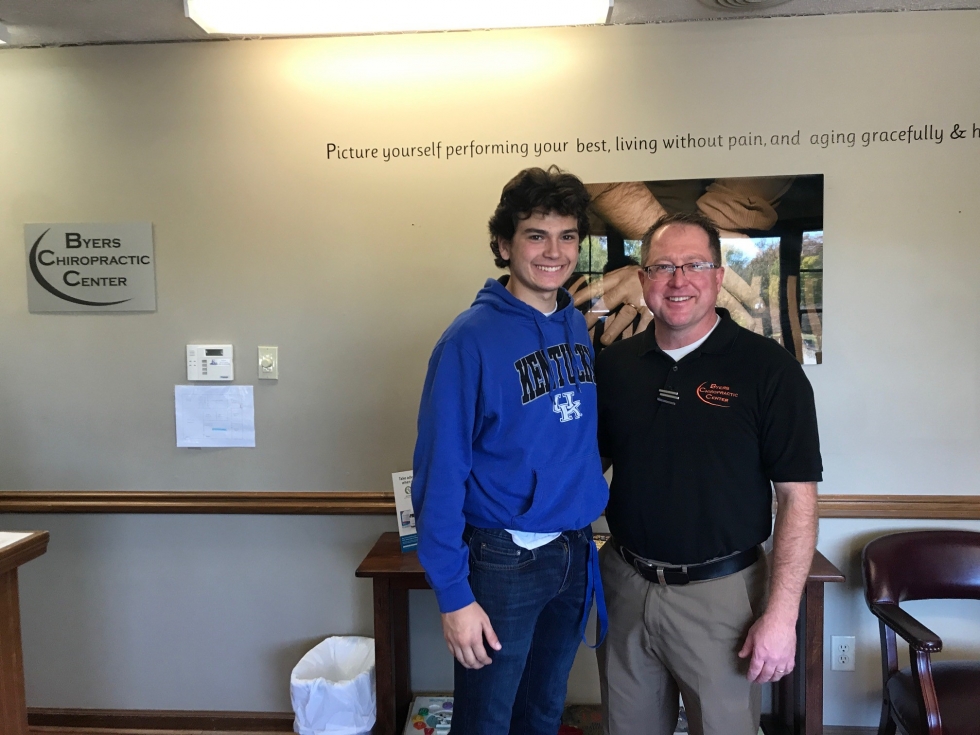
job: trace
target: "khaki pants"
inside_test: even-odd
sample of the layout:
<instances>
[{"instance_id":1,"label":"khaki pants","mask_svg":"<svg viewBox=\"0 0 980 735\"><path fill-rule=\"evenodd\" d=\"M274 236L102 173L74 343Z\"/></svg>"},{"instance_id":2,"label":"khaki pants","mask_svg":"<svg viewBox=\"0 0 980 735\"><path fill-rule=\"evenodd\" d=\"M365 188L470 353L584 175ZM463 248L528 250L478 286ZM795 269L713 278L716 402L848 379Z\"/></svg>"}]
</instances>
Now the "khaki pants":
<instances>
[{"instance_id":1,"label":"khaki pants","mask_svg":"<svg viewBox=\"0 0 980 735\"><path fill-rule=\"evenodd\" d=\"M769 576L765 557L746 569L726 577L684 585L664 586L644 580L607 542L599 554L602 578L609 615L609 632L598 652L604 730L607 735L673 735L678 718L678 692L683 698L691 735L758 735L761 705L761 687L746 680L748 661L737 657L749 627L763 610Z\"/></svg>"}]
</instances>

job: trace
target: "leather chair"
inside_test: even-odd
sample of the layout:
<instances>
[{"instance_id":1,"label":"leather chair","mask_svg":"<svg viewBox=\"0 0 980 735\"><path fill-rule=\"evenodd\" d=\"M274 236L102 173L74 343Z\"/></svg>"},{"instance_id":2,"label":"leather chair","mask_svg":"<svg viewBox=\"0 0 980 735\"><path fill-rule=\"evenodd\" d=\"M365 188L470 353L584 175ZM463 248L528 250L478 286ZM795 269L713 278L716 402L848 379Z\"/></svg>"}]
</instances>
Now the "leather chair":
<instances>
[{"instance_id":1,"label":"leather chair","mask_svg":"<svg viewBox=\"0 0 980 735\"><path fill-rule=\"evenodd\" d=\"M898 533L875 539L865 546L862 556L865 597L870 610L879 620L882 653L883 699L879 735L894 735L897 726L910 735L980 735L980 662L932 662L930 655L942 650L942 641L937 635L898 606L903 601L929 599L980 599L980 532L936 530ZM896 633L909 644L911 667L899 671L896 644Z\"/></svg>"}]
</instances>

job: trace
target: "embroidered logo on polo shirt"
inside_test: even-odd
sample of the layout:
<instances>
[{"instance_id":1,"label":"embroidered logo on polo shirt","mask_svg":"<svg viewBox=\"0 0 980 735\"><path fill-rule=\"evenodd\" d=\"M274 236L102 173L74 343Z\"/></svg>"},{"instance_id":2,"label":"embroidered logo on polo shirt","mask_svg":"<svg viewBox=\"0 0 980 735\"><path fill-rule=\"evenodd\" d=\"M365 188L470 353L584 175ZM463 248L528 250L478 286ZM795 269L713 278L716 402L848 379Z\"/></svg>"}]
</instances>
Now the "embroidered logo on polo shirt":
<instances>
[{"instance_id":1,"label":"embroidered logo on polo shirt","mask_svg":"<svg viewBox=\"0 0 980 735\"><path fill-rule=\"evenodd\" d=\"M706 381L697 387L696 394L700 400L708 405L719 407L730 407L732 400L737 398L739 394L737 392L733 392L729 386L712 383Z\"/></svg>"}]
</instances>

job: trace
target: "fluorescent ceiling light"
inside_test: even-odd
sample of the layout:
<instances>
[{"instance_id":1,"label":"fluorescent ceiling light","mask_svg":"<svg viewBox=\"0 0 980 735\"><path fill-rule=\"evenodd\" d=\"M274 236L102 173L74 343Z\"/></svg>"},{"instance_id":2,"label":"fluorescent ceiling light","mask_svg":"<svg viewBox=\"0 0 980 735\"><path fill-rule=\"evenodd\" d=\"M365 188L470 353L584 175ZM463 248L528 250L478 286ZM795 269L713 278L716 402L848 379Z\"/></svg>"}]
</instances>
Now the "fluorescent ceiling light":
<instances>
[{"instance_id":1,"label":"fluorescent ceiling light","mask_svg":"<svg viewBox=\"0 0 980 735\"><path fill-rule=\"evenodd\" d=\"M608 22L614 0L184 0L186 15L209 33L240 35L309 35L382 33L601 24Z\"/></svg>"}]
</instances>

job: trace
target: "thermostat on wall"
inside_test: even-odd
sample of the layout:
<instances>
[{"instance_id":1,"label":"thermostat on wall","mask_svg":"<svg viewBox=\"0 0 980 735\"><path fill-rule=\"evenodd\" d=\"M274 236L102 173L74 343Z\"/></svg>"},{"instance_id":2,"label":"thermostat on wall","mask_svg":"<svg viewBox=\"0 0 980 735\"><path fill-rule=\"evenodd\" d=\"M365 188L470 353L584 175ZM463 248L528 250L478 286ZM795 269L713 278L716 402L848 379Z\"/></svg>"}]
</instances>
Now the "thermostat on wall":
<instances>
[{"instance_id":1,"label":"thermostat on wall","mask_svg":"<svg viewBox=\"0 0 980 735\"><path fill-rule=\"evenodd\" d=\"M186 345L187 365L187 381L233 381L233 345L199 345Z\"/></svg>"}]
</instances>

